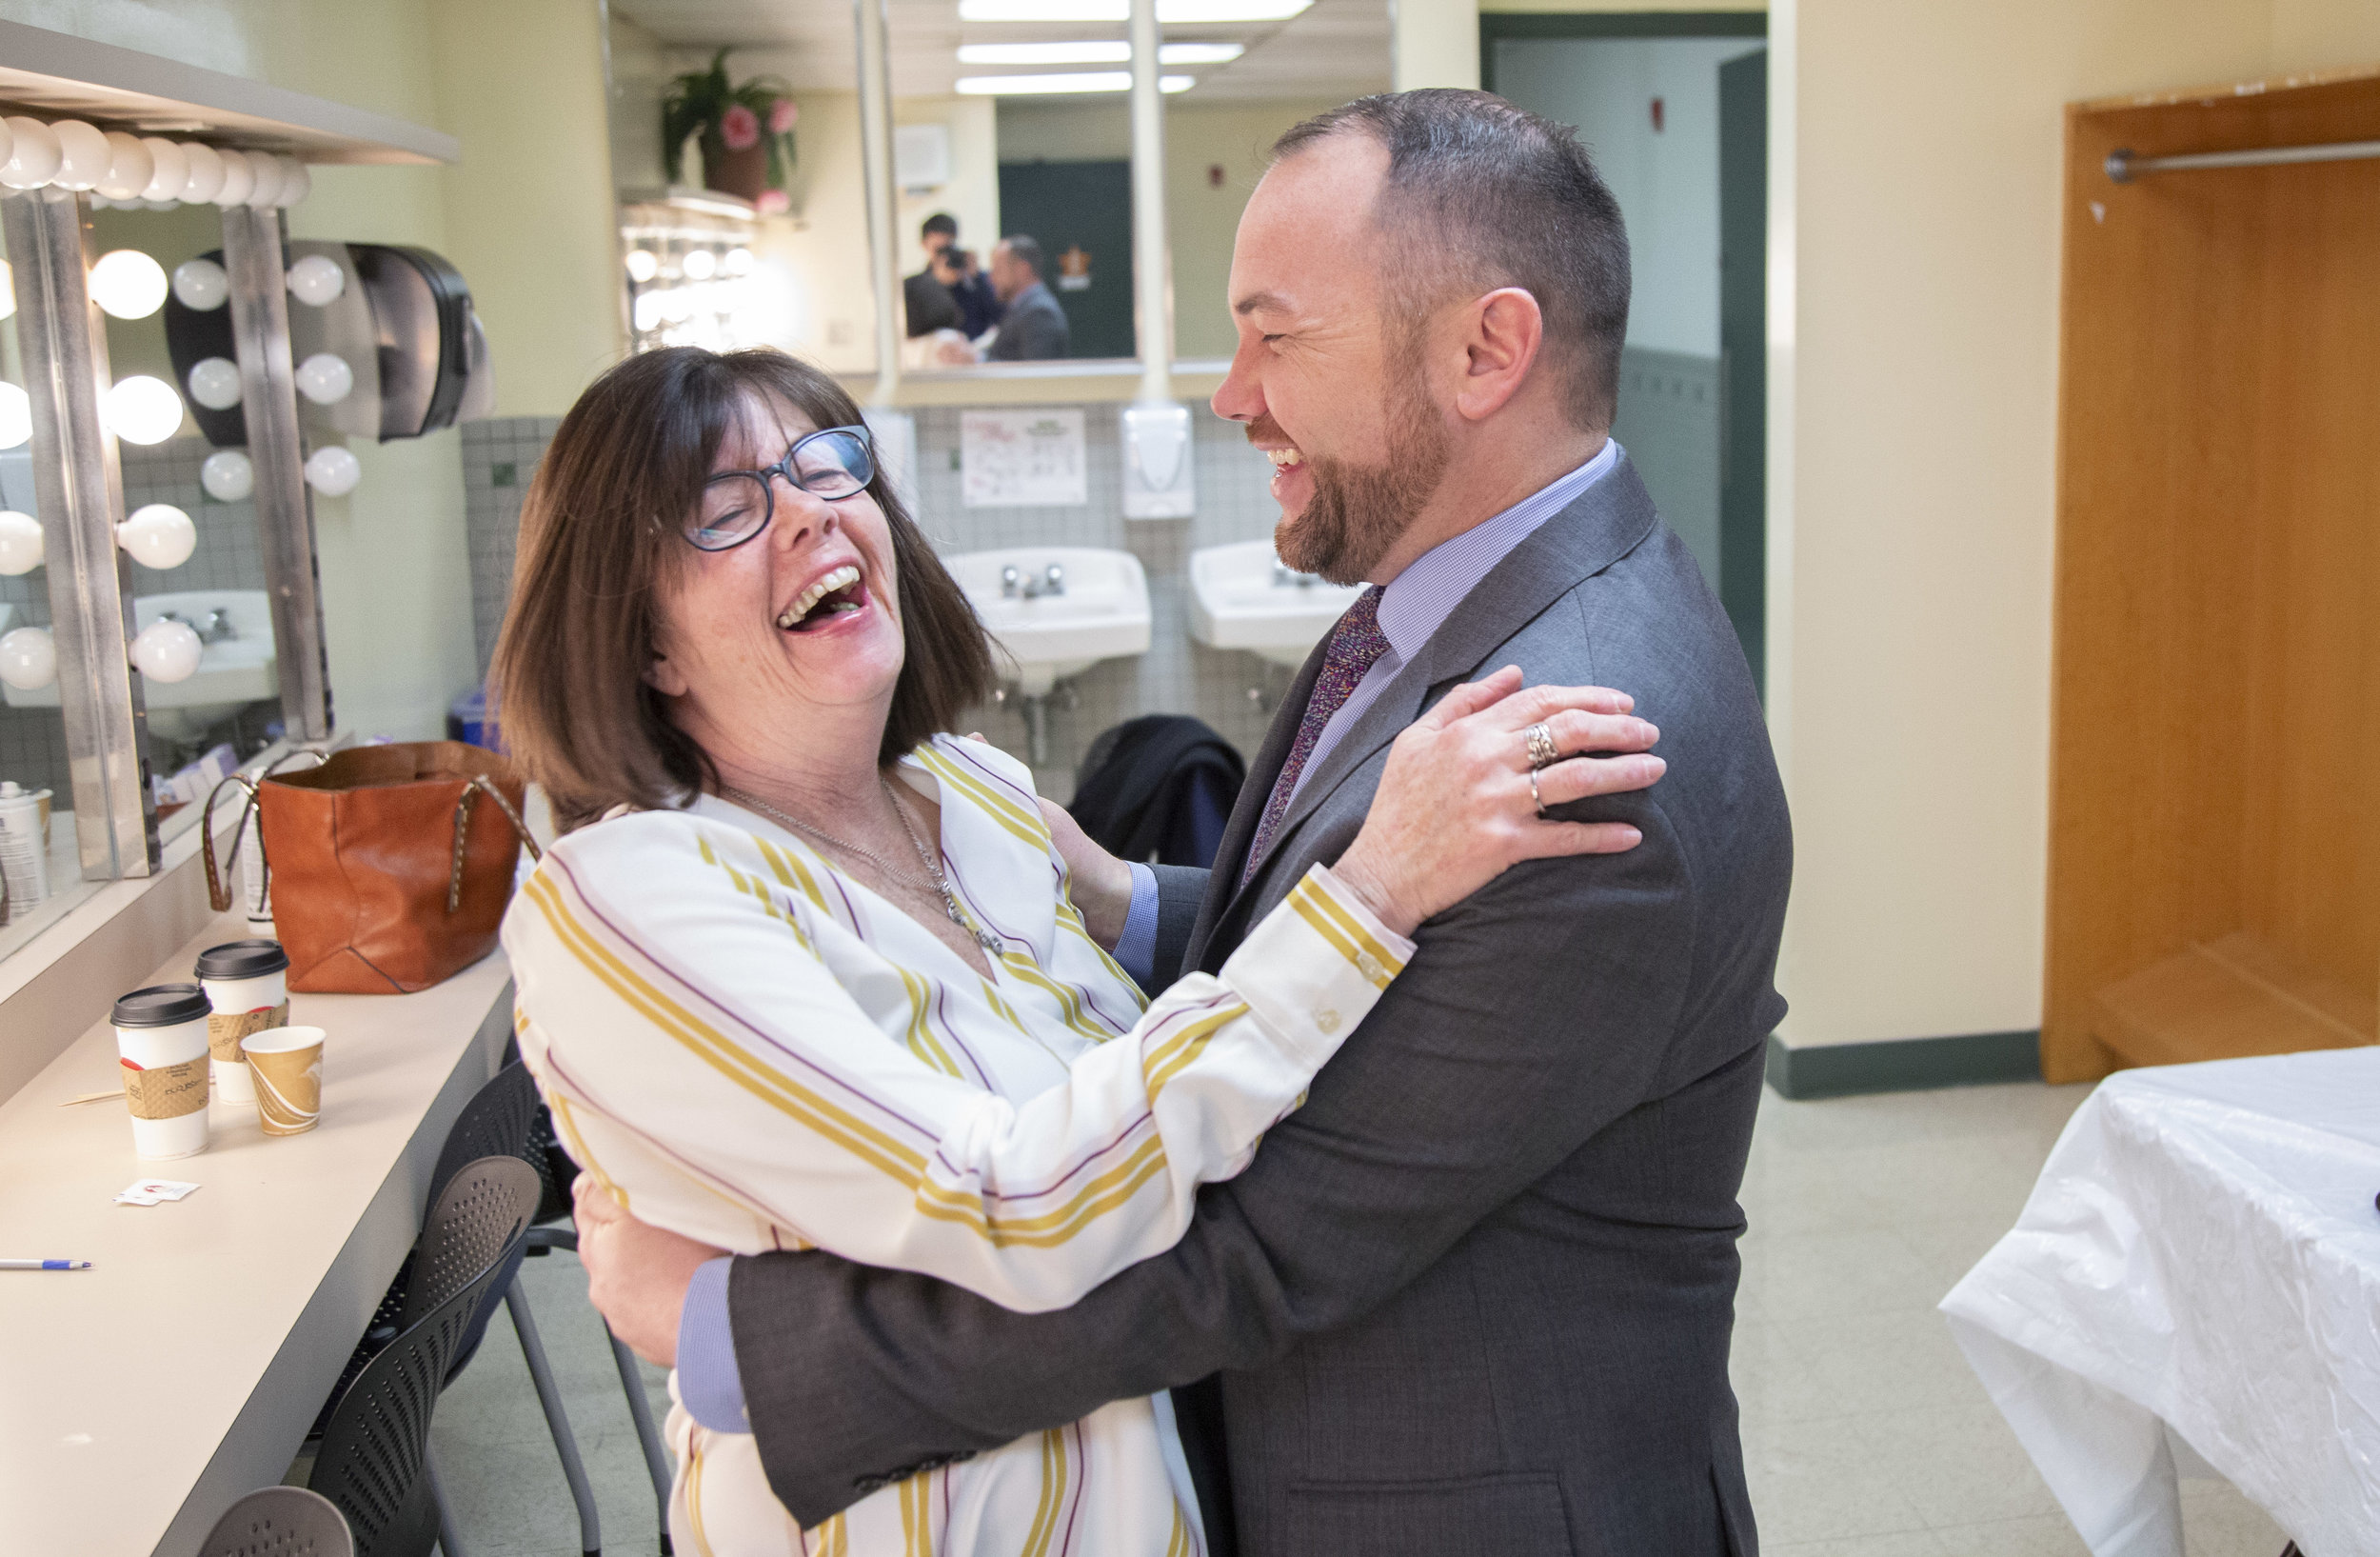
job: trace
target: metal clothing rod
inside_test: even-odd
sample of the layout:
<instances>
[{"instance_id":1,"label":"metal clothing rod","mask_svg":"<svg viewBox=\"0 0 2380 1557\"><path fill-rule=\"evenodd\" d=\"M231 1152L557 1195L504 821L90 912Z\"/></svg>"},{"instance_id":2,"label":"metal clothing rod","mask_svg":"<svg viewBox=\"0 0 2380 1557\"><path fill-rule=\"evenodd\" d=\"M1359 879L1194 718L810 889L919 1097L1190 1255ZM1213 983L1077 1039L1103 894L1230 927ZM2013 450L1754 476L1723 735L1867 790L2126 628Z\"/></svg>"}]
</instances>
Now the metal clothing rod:
<instances>
[{"instance_id":1,"label":"metal clothing rod","mask_svg":"<svg viewBox=\"0 0 2380 1557\"><path fill-rule=\"evenodd\" d=\"M2112 181L2122 185L2145 173L2380 158L2380 140L2362 141L2145 157L2126 149L2110 152L2104 167Z\"/></svg>"}]
</instances>

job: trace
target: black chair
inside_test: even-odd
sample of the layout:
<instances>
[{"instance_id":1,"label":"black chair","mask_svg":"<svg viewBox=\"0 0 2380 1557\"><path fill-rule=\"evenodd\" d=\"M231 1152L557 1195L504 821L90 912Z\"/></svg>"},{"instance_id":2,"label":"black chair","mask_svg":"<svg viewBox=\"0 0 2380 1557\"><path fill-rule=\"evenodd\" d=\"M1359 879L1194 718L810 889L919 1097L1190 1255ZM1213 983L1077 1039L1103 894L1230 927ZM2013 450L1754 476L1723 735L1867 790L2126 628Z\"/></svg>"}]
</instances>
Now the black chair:
<instances>
[{"instance_id":1,"label":"black chair","mask_svg":"<svg viewBox=\"0 0 2380 1557\"><path fill-rule=\"evenodd\" d=\"M320 1494L306 1488L277 1486L258 1489L241 1498L219 1520L203 1542L196 1557L354 1557L356 1547L351 1532L336 1506Z\"/></svg>"},{"instance_id":2,"label":"black chair","mask_svg":"<svg viewBox=\"0 0 2380 1557\"><path fill-rule=\"evenodd\" d=\"M538 1196L536 1173L516 1157L495 1156L466 1165L452 1175L430 1213L408 1295L427 1306L375 1353L331 1408L307 1481L342 1513L354 1536L356 1557L426 1557L435 1544L449 1557L465 1557L428 1455L431 1417L443 1387L498 1282L516 1262Z\"/></svg>"}]
</instances>

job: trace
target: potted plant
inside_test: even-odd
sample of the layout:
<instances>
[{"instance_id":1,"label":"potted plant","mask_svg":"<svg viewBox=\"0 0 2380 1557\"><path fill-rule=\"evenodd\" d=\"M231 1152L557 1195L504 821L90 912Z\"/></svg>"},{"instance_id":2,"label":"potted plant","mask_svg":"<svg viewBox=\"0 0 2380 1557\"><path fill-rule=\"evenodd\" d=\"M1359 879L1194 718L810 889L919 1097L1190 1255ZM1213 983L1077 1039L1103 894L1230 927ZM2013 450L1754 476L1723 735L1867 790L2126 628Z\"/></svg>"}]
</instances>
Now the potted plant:
<instances>
[{"instance_id":1,"label":"potted plant","mask_svg":"<svg viewBox=\"0 0 2380 1557\"><path fill-rule=\"evenodd\" d=\"M699 134L706 187L751 201L762 213L783 212L789 208L788 185L796 157L794 131L799 110L788 84L777 76L757 76L731 87L724 66L730 49L721 48L707 70L678 75L663 104L664 168L671 183L680 180L685 139Z\"/></svg>"}]
</instances>

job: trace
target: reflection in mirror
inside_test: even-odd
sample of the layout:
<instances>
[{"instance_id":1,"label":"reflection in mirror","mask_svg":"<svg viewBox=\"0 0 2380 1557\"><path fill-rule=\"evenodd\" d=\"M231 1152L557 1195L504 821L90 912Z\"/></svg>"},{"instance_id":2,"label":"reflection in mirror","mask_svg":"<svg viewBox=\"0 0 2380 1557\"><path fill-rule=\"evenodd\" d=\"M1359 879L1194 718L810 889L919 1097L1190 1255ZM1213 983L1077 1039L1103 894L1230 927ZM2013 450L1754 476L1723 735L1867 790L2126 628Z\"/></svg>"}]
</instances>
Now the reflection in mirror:
<instances>
[{"instance_id":1,"label":"reflection in mirror","mask_svg":"<svg viewBox=\"0 0 2380 1557\"><path fill-rule=\"evenodd\" d=\"M234 415L218 422L219 449L187 409L175 427L152 443L118 439L126 514L137 522L127 537L134 609L134 659L144 685L149 766L162 840L188 828L216 782L283 736L276 651L249 468ZM206 303L228 315L203 266L223 249L222 214L214 207L190 205L168 210L110 209L91 212L91 249L103 258L120 252L146 255L166 274L184 280L176 294L187 308ZM106 321L112 377L149 375L177 387L185 400L228 412L239 404L238 369L227 361L200 362L179 374L168 349L165 298L148 311ZM188 517L177 545L139 544L143 524L154 524L162 508Z\"/></svg>"},{"instance_id":2,"label":"reflection in mirror","mask_svg":"<svg viewBox=\"0 0 2380 1557\"><path fill-rule=\"evenodd\" d=\"M38 518L40 489L30 449L30 420L11 266L0 268L0 957L30 939L98 887L81 880L63 712L60 704L48 586L49 561Z\"/></svg>"}]
</instances>

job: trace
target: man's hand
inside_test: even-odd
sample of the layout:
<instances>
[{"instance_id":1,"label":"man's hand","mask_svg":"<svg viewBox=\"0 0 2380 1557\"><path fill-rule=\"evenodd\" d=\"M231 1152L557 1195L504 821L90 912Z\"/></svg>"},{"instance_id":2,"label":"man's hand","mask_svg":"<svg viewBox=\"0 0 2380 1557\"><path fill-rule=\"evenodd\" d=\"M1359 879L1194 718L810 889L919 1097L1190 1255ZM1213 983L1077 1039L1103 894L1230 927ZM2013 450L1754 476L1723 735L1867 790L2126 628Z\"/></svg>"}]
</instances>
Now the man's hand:
<instances>
[{"instance_id":1,"label":"man's hand","mask_svg":"<svg viewBox=\"0 0 2380 1557\"><path fill-rule=\"evenodd\" d=\"M1112 953L1122 933L1131 905L1134 881L1130 867L1089 838L1065 809L1048 799L1037 797L1055 844L1070 873L1069 896L1082 917L1085 931L1104 949Z\"/></svg>"},{"instance_id":2,"label":"man's hand","mask_svg":"<svg viewBox=\"0 0 2380 1557\"><path fill-rule=\"evenodd\" d=\"M662 1367L674 1367L680 1317L687 1290L697 1268L726 1251L645 1225L631 1216L587 1174L582 1173L572 1185L580 1258L589 1276L589 1298L615 1335L645 1359Z\"/></svg>"}]
</instances>

